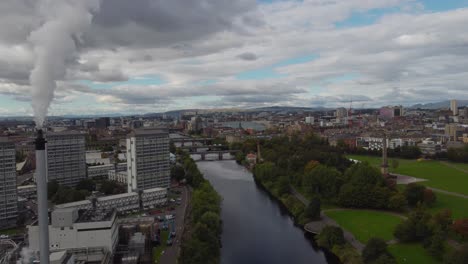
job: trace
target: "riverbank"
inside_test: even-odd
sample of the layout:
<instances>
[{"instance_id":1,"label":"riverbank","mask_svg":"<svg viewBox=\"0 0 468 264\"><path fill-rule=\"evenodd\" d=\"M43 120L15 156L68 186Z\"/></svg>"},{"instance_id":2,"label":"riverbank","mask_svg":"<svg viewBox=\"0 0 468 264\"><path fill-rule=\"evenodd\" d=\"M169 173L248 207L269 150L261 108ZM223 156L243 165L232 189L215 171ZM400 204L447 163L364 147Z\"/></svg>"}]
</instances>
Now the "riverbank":
<instances>
[{"instance_id":1,"label":"riverbank","mask_svg":"<svg viewBox=\"0 0 468 264\"><path fill-rule=\"evenodd\" d=\"M311 220L305 217L304 213L306 205L292 192L286 196L280 196L273 186L267 186L257 179L253 173L252 173L255 183L258 187L269 195L271 199L278 203L283 210L293 219L294 225L305 231L305 225L311 221ZM306 231L305 234L307 236L313 241L314 246L319 248L324 251L327 256L327 260L331 263L335 263L346 264L346 260L350 257L350 252L354 250L350 243L340 247L329 248L323 247L318 246L316 238L318 234L311 233ZM356 252L352 252L353 255L360 255ZM358 263L352 263L355 264L360 264Z\"/></svg>"},{"instance_id":2,"label":"riverbank","mask_svg":"<svg viewBox=\"0 0 468 264\"><path fill-rule=\"evenodd\" d=\"M185 225L184 232L181 243L181 251L177 262L181 264L187 263L194 264L211 263L215 264L220 262L220 252L221 244L220 239L222 231L222 225L220 216L221 210L221 198L208 180L204 179L195 162L189 155L182 155L181 158L184 164L185 178L187 182L193 189Z\"/></svg>"}]
</instances>

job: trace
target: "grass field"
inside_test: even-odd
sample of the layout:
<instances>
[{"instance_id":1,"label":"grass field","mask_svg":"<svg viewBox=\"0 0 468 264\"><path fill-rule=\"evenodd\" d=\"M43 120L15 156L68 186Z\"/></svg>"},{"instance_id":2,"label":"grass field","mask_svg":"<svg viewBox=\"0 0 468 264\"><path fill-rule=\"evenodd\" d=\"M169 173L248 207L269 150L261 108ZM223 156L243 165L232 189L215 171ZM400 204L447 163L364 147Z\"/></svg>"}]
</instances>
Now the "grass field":
<instances>
[{"instance_id":1,"label":"grass field","mask_svg":"<svg viewBox=\"0 0 468 264\"><path fill-rule=\"evenodd\" d=\"M389 245L388 248L390 252L396 259L399 264L405 264L403 263L411 264L415 263L434 264L440 263L428 254L423 247L419 244L395 244L393 245Z\"/></svg>"},{"instance_id":2,"label":"grass field","mask_svg":"<svg viewBox=\"0 0 468 264\"><path fill-rule=\"evenodd\" d=\"M363 210L342 210L336 211L330 210L332 211L325 211L326 215L333 219L344 229L352 233L360 242L365 243L372 237L378 237L387 241L393 239L393 232L397 224L403 220L396 216L382 212Z\"/></svg>"},{"instance_id":3,"label":"grass field","mask_svg":"<svg viewBox=\"0 0 468 264\"><path fill-rule=\"evenodd\" d=\"M435 192L436 196L436 201L435 206L429 209L433 213L437 212L443 209L450 209L452 212L453 219L466 218L468 218L468 199L466 199L438 192Z\"/></svg>"},{"instance_id":4,"label":"grass field","mask_svg":"<svg viewBox=\"0 0 468 264\"><path fill-rule=\"evenodd\" d=\"M422 161L412 160L396 159L399 161L399 165L397 169L390 168L390 172L394 172L419 178L427 179L429 181L421 182L421 184L431 187L468 195L468 173L466 173L446 165L438 161ZM366 161L375 166L379 166L382 160L378 157L355 155L350 155L347 157L358 160ZM450 163L455 166L464 167L468 165L466 164Z\"/></svg>"}]
</instances>

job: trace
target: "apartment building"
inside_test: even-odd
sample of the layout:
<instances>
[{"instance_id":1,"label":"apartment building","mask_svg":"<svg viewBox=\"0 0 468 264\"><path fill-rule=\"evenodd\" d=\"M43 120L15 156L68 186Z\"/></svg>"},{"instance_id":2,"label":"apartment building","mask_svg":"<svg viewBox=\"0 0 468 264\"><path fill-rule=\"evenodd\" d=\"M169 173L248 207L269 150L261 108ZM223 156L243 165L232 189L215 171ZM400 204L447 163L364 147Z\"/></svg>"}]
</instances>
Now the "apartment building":
<instances>
[{"instance_id":1,"label":"apartment building","mask_svg":"<svg viewBox=\"0 0 468 264\"><path fill-rule=\"evenodd\" d=\"M157 130L137 129L128 135L127 140L127 162L128 192L150 189L158 187L166 188L170 186L170 174L169 141L169 136L167 131Z\"/></svg>"},{"instance_id":2,"label":"apartment building","mask_svg":"<svg viewBox=\"0 0 468 264\"><path fill-rule=\"evenodd\" d=\"M16 175L15 144L4 137L0 137L0 228L7 228L16 226L16 222L18 213L18 202L17 198Z\"/></svg>"}]
</instances>

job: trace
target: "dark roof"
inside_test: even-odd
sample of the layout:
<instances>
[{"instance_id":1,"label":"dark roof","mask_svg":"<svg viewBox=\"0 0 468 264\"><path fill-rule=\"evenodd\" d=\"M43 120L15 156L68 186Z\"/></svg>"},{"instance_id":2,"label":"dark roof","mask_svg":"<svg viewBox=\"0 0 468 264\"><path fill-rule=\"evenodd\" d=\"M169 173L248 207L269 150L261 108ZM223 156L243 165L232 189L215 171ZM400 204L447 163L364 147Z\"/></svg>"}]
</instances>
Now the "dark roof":
<instances>
[{"instance_id":1,"label":"dark roof","mask_svg":"<svg viewBox=\"0 0 468 264\"><path fill-rule=\"evenodd\" d=\"M168 137L168 130L161 129L157 129L151 128L153 129L136 129L132 131L132 132L128 134L128 137L149 136L152 135L167 135Z\"/></svg>"}]
</instances>

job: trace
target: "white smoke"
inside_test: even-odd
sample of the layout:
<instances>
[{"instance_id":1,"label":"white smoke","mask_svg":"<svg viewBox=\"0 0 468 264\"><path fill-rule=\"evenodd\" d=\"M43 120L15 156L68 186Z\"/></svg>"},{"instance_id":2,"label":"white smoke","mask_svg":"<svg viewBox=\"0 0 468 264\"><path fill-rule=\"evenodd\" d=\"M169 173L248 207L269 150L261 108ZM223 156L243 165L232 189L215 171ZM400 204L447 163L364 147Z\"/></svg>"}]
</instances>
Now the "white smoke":
<instances>
[{"instance_id":1,"label":"white smoke","mask_svg":"<svg viewBox=\"0 0 468 264\"><path fill-rule=\"evenodd\" d=\"M90 27L92 20L93 12L97 12L100 4L100 0L39 0L38 6L38 10L43 20L43 24L30 34L29 39L33 47L35 58L35 64L30 76L30 81L32 88L32 106L34 111L36 126L40 129L44 122L49 107L53 99L57 81L65 78L67 62L76 57L76 42L82 41L82 34Z\"/></svg>"},{"instance_id":2,"label":"white smoke","mask_svg":"<svg viewBox=\"0 0 468 264\"><path fill-rule=\"evenodd\" d=\"M26 247L23 247L20 253L20 258L21 259L17 260L16 264L28 264L32 263L32 259L33 261L35 257L34 255L34 251Z\"/></svg>"}]
</instances>

